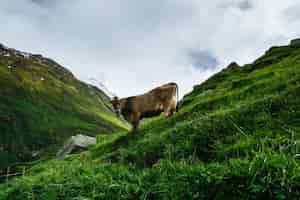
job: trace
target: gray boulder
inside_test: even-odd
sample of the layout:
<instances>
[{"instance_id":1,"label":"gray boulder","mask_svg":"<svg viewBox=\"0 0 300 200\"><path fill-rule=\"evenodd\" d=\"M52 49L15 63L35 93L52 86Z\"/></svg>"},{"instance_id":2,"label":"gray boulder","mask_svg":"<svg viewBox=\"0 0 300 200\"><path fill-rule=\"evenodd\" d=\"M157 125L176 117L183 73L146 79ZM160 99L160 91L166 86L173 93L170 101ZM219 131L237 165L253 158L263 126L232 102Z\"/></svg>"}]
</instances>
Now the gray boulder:
<instances>
[{"instance_id":1,"label":"gray boulder","mask_svg":"<svg viewBox=\"0 0 300 200\"><path fill-rule=\"evenodd\" d=\"M56 158L62 160L69 154L71 154L74 150L78 151L87 149L88 146L96 144L96 139L97 138L84 135L79 134L75 136L73 136L66 141L64 145L58 152L56 155Z\"/></svg>"}]
</instances>

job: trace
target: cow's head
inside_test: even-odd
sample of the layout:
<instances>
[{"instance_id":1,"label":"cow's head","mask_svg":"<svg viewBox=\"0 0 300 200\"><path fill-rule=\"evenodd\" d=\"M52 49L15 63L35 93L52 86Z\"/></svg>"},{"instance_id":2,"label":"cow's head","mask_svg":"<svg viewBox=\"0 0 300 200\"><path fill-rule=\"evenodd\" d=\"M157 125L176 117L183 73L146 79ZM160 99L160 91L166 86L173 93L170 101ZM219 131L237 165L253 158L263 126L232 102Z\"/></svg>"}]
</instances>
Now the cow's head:
<instances>
[{"instance_id":1,"label":"cow's head","mask_svg":"<svg viewBox=\"0 0 300 200\"><path fill-rule=\"evenodd\" d=\"M114 110L117 115L120 115L121 113L121 103L118 97L115 96L111 101L111 103L113 106Z\"/></svg>"}]
</instances>

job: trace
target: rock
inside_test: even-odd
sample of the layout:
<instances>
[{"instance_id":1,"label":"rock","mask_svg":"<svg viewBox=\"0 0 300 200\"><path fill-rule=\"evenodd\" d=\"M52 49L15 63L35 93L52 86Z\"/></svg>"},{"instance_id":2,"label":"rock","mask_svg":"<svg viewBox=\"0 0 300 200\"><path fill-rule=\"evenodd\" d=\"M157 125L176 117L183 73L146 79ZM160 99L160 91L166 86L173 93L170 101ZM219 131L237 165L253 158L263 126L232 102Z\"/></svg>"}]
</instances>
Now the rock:
<instances>
[{"instance_id":1,"label":"rock","mask_svg":"<svg viewBox=\"0 0 300 200\"><path fill-rule=\"evenodd\" d=\"M240 67L236 62L232 62L226 67L229 69L239 68Z\"/></svg>"},{"instance_id":2,"label":"rock","mask_svg":"<svg viewBox=\"0 0 300 200\"><path fill-rule=\"evenodd\" d=\"M32 158L35 158L39 156L40 152L41 151L32 151L31 154Z\"/></svg>"},{"instance_id":3,"label":"rock","mask_svg":"<svg viewBox=\"0 0 300 200\"><path fill-rule=\"evenodd\" d=\"M299 39L295 39L291 41L290 46L293 47L300 48L300 37Z\"/></svg>"},{"instance_id":4,"label":"rock","mask_svg":"<svg viewBox=\"0 0 300 200\"><path fill-rule=\"evenodd\" d=\"M83 150L87 148L87 147L91 145L96 144L96 139L97 138L84 135L79 134L75 136L73 136L67 140L63 147L60 149L56 155L56 158L61 160L65 158L68 154L72 153L72 151L77 150Z\"/></svg>"}]
</instances>

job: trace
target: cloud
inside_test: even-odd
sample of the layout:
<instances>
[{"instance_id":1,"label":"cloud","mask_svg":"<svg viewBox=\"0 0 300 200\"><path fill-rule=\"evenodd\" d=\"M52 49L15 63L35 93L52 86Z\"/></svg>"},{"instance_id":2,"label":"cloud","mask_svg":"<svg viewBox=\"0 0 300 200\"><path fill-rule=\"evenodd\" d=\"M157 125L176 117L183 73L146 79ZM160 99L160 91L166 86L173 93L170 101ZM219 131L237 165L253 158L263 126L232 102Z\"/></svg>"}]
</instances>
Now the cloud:
<instances>
[{"instance_id":1,"label":"cloud","mask_svg":"<svg viewBox=\"0 0 300 200\"><path fill-rule=\"evenodd\" d=\"M109 89L120 96L127 96L142 93L160 84L170 81L178 82L181 90L181 96L192 89L193 85L198 84L223 67L234 61L241 63L250 62L264 52L269 46L284 44L297 35L298 27L287 19L284 14L285 10L295 5L294 0L281 1L261 0L214 0L206 1L190 0L186 1L178 0L155 0L151 1L141 0L113 0L109 1L101 0L76 0L72 1L64 0L12 0L2 2L0 9L0 16L1 30L0 34L1 42L11 47L30 52L39 53L54 59L71 70L77 77L88 82L91 78L103 82Z\"/></svg>"},{"instance_id":2,"label":"cloud","mask_svg":"<svg viewBox=\"0 0 300 200\"><path fill-rule=\"evenodd\" d=\"M254 7L252 3L251 4L250 0L245 0L238 2L236 5L239 9L244 10L248 10L253 8Z\"/></svg>"},{"instance_id":3,"label":"cloud","mask_svg":"<svg viewBox=\"0 0 300 200\"><path fill-rule=\"evenodd\" d=\"M191 50L187 50L187 60L191 65L197 69L207 70L211 69L215 69L218 65L219 63L216 57L210 52L206 50L193 49Z\"/></svg>"},{"instance_id":4,"label":"cloud","mask_svg":"<svg viewBox=\"0 0 300 200\"><path fill-rule=\"evenodd\" d=\"M299 22L300 20L299 21L300 13L300 5L298 2L298 4L291 6L286 9L283 14L287 19L290 22Z\"/></svg>"},{"instance_id":5,"label":"cloud","mask_svg":"<svg viewBox=\"0 0 300 200\"><path fill-rule=\"evenodd\" d=\"M47 7L51 7L57 5L58 1L59 0L54 0L48 1L50 0L31 0L31 2L36 4L40 6Z\"/></svg>"},{"instance_id":6,"label":"cloud","mask_svg":"<svg viewBox=\"0 0 300 200\"><path fill-rule=\"evenodd\" d=\"M237 8L242 11L246 11L254 8L254 5L253 0L229 0L222 2L223 3L219 6L222 8Z\"/></svg>"}]
</instances>

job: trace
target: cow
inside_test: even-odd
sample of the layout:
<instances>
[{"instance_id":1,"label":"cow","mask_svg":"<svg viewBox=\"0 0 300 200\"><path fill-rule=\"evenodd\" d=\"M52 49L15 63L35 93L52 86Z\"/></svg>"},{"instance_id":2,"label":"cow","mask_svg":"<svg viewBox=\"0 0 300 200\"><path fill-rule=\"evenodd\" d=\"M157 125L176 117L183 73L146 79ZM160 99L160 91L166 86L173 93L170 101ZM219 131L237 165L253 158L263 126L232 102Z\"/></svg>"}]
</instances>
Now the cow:
<instances>
[{"instance_id":1,"label":"cow","mask_svg":"<svg viewBox=\"0 0 300 200\"><path fill-rule=\"evenodd\" d=\"M172 82L160 86L153 89L144 94L136 96L127 97L127 98L118 99L118 97L114 97L111 102L115 111L119 115L123 115L126 120L132 124L134 133L137 129L141 119L146 118L157 116L163 112L166 117L170 117L177 111L178 93L178 85Z\"/></svg>"}]
</instances>

